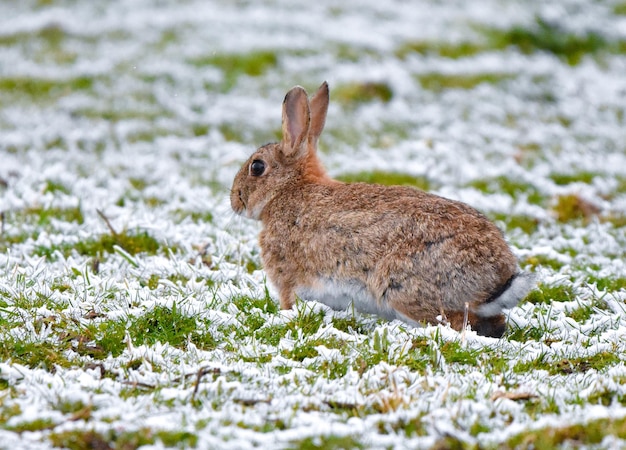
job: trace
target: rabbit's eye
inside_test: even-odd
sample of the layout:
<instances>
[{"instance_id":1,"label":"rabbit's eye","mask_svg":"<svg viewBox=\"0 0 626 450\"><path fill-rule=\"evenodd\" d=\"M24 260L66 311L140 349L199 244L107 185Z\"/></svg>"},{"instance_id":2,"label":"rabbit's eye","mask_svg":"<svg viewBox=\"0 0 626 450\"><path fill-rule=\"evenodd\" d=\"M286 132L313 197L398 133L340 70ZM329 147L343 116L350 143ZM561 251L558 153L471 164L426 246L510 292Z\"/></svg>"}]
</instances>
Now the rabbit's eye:
<instances>
[{"instance_id":1,"label":"rabbit's eye","mask_svg":"<svg viewBox=\"0 0 626 450\"><path fill-rule=\"evenodd\" d=\"M255 160L251 163L250 168L250 174L253 176L260 176L264 173L266 166L263 160Z\"/></svg>"}]
</instances>

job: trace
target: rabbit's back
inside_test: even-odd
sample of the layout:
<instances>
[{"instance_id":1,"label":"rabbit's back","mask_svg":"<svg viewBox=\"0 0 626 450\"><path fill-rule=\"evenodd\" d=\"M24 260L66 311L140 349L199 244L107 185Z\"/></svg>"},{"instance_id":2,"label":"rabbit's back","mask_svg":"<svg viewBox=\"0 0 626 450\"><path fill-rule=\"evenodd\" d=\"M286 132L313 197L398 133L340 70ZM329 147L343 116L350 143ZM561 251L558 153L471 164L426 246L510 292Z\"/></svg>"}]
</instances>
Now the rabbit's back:
<instances>
[{"instance_id":1,"label":"rabbit's back","mask_svg":"<svg viewBox=\"0 0 626 450\"><path fill-rule=\"evenodd\" d=\"M398 312L415 319L432 321L443 310L461 310L466 302L476 304L486 300L505 284L517 271L517 262L497 227L476 210L462 203L446 199L408 187L333 183L326 185L313 184L297 189L284 189L267 207L273 219L268 221L261 235L262 256L270 277L278 283L288 282L304 297L327 297L330 302L348 299L350 292L362 299L365 291L384 309L376 312L384 316L385 307L391 303Z\"/></svg>"}]
</instances>

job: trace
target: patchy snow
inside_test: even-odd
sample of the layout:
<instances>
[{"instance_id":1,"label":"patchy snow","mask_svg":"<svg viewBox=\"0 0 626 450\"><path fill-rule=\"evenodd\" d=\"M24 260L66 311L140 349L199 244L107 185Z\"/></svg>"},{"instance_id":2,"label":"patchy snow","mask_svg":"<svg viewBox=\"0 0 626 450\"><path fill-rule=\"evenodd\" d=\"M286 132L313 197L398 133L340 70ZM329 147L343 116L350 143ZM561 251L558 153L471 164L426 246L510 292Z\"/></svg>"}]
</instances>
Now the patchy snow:
<instances>
[{"instance_id":1,"label":"patchy snow","mask_svg":"<svg viewBox=\"0 0 626 450\"><path fill-rule=\"evenodd\" d=\"M0 360L0 448L51 449L50 435L79 430L118 435L141 430L187 432L197 436L197 448L285 448L310 436L314 444L329 436L347 436L369 448L428 448L447 435L480 446L497 446L521 432L625 416L626 294L624 288L608 292L584 277L626 278L626 227L593 218L588 224L559 224L550 209L530 202L529 194L485 193L472 182L505 176L531 186L546 199L573 193L598 206L603 217L625 217L626 133L626 56L614 54L587 56L575 67L548 53L524 54L513 48L455 59L415 53L399 59L394 53L404 43L477 41L480 27L530 26L538 15L574 33L597 32L609 39L626 38L626 20L613 14L611 3L577 0L516 2L500 0L422 2L355 0L346 2L277 0L272 2L185 1L39 2L0 2L0 212L6 213L0 242L26 233L30 237L0 253L0 325L18 316L24 325L0 331L0 337L46 344L64 336L55 326L56 315L84 327L92 323L91 312L111 320L141 316L158 306L177 307L187 316L206 319L212 333L237 347L202 350L190 341L184 351L165 343L135 346L129 341L120 356L94 359L74 348L64 356L75 365L51 370ZM224 336L226 328L245 319L231 298L246 295L262 299L266 289L264 272L245 263L260 264L256 237L260 225L232 215L227 191L239 165L256 146L276 138L283 94L296 83L312 89L325 79L331 84L331 106L321 146L323 159L332 175L369 170L398 171L427 178L438 193L467 202L489 214L532 217L541 223L532 235L513 230L509 237L521 259L543 258L554 263L538 268L543 284L574 288L575 299L544 304L525 303L510 311L509 321L517 330L549 328L548 337L495 340L431 325L417 330L363 316L356 319L365 332L337 330L331 319L353 317L315 304L312 311L323 311L325 321L312 337L299 330L272 347L252 337ZM42 257L38 249L77 244L110 231L96 210L102 210L115 230L143 230L177 251L132 256L118 247L93 269L94 260L75 252ZM510 361L560 363L605 353L619 357L607 370L515 371L512 362L498 374L481 371L490 355L505 354ZM258 50L276 51L279 60L259 76L240 75L227 90L227 76L217 67L197 61L226 53L244 54ZM392 100L345 107L332 100L333 86L356 82L385 82L393 92ZM418 80L432 74L451 76L502 75L501 83L482 83L470 89L427 90ZM81 208L82 222L53 219L49 227L9 219L25 210ZM343 376L326 376L322 368L358 359L360 348L385 355L383 361L361 371L349 364ZM475 366L447 361L442 346L451 341L477 353ZM414 341L428 344L431 359L421 371L405 363ZM290 324L311 305L298 305L299 310L262 314L268 327ZM39 97L22 86L14 92L4 87L24 79L58 85ZM556 183L552 174L594 173L593 182ZM312 344L313 355L297 359L286 357L297 347ZM493 395L511 391L533 394L527 402ZM599 446L606 449L626 445L619 437L607 436ZM48 299L36 308L24 308L16 299ZM571 313L589 305L589 319L576 321ZM348 350L331 348L325 343L331 337L347 344ZM86 420L69 406L88 405ZM90 88L72 88L81 78L90 79ZM157 279L154 289L145 284L152 275ZM46 423L31 431L22 424ZM526 153L541 152L525 164ZM147 448L165 447L158 439Z\"/></svg>"}]
</instances>

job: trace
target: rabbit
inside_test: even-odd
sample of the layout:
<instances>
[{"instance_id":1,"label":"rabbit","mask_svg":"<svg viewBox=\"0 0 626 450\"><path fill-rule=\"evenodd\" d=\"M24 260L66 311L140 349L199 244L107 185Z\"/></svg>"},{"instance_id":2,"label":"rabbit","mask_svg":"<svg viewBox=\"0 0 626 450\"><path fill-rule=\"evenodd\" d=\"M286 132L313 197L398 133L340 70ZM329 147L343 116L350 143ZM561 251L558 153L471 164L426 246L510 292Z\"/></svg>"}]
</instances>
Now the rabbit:
<instances>
[{"instance_id":1,"label":"rabbit","mask_svg":"<svg viewBox=\"0 0 626 450\"><path fill-rule=\"evenodd\" d=\"M263 267L278 292L281 309L290 309L298 297L306 301L319 301L336 310L346 309L352 304L357 311L376 314L388 320L398 319L413 326L445 322L458 331L469 323L477 334L500 338L507 327L502 309L513 308L534 287L534 276L521 270L501 231L481 213L466 204L409 187L341 182L328 177L317 155L317 144L325 124L329 101L329 86L325 81L310 100L302 87L296 86L287 93L282 106L282 141L262 146L248 159L235 176L230 195L231 207L236 214L261 221L262 227L259 238Z\"/></svg>"}]
</instances>

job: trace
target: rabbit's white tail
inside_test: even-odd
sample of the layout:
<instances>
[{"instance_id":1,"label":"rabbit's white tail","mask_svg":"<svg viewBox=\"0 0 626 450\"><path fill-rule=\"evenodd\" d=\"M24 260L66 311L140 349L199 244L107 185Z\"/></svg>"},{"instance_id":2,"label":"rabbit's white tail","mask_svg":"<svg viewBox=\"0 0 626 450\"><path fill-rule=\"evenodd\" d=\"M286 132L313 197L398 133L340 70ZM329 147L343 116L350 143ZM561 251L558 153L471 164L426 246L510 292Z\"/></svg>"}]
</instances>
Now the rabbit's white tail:
<instances>
[{"instance_id":1,"label":"rabbit's white tail","mask_svg":"<svg viewBox=\"0 0 626 450\"><path fill-rule=\"evenodd\" d=\"M536 278L535 274L527 272L518 272L497 292L493 295L484 303L477 308L476 312L479 316L488 317L495 316L501 313L503 309L508 309L517 305L528 293L536 285Z\"/></svg>"}]
</instances>

